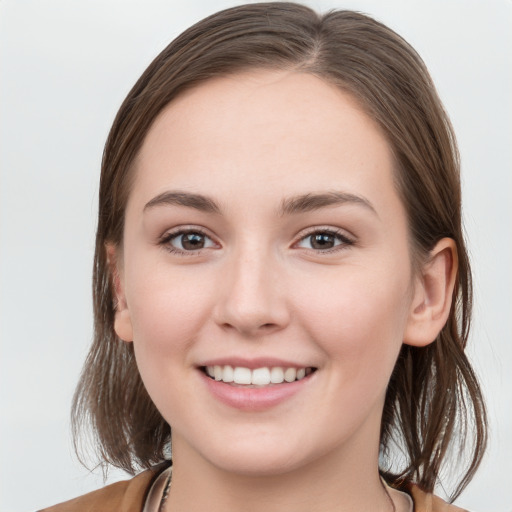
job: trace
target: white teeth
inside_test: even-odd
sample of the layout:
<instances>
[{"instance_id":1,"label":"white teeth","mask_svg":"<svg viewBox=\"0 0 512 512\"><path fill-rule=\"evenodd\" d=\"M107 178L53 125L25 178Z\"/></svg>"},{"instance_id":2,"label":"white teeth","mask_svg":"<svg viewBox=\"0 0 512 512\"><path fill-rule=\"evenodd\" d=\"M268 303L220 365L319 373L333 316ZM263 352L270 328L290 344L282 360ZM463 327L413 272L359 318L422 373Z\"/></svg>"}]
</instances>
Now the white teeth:
<instances>
[{"instance_id":1,"label":"white teeth","mask_svg":"<svg viewBox=\"0 0 512 512\"><path fill-rule=\"evenodd\" d=\"M234 381L234 371L232 367L228 365L226 365L225 367L224 365L222 380L226 383L230 383Z\"/></svg>"},{"instance_id":2,"label":"white teeth","mask_svg":"<svg viewBox=\"0 0 512 512\"><path fill-rule=\"evenodd\" d=\"M234 382L237 384L251 384L252 382L252 372L249 368L241 367L236 367L234 370Z\"/></svg>"},{"instance_id":3,"label":"white teeth","mask_svg":"<svg viewBox=\"0 0 512 512\"><path fill-rule=\"evenodd\" d=\"M271 383L278 384L284 382L284 372L283 368L279 367L273 367L270 372L270 379Z\"/></svg>"},{"instance_id":4,"label":"white teeth","mask_svg":"<svg viewBox=\"0 0 512 512\"><path fill-rule=\"evenodd\" d=\"M296 379L297 373L296 369L294 368L287 368L284 373L284 380L287 382L292 382Z\"/></svg>"},{"instance_id":5,"label":"white teeth","mask_svg":"<svg viewBox=\"0 0 512 512\"><path fill-rule=\"evenodd\" d=\"M271 367L263 367L252 370L245 367L237 367L216 365L205 367L206 372L209 376L217 381L222 381L226 383L233 383L243 385L266 386L270 384L281 384L284 382L290 383L296 380L301 380L312 373L314 369L310 367L297 368Z\"/></svg>"},{"instance_id":6,"label":"white teeth","mask_svg":"<svg viewBox=\"0 0 512 512\"><path fill-rule=\"evenodd\" d=\"M252 373L252 382L250 382L254 385L260 385L262 386L270 384L271 381L270 376L270 370L266 367L262 368L254 369Z\"/></svg>"}]
</instances>

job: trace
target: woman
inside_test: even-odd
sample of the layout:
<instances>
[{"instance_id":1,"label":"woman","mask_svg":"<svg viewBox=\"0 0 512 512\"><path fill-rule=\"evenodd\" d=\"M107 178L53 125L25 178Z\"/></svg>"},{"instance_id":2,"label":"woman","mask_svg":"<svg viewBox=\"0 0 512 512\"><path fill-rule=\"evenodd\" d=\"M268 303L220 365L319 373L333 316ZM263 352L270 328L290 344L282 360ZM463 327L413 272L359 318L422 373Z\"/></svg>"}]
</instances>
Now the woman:
<instances>
[{"instance_id":1,"label":"woman","mask_svg":"<svg viewBox=\"0 0 512 512\"><path fill-rule=\"evenodd\" d=\"M453 510L432 495L442 468L470 435L474 444L451 498L461 493L478 467L486 443L485 410L479 387L463 349L468 335L472 281L462 235L457 151L450 125L421 58L397 34L366 16L344 10L321 16L297 4L274 3L243 6L218 13L196 24L170 44L143 74L122 105L108 139L103 159L95 264L95 337L76 396L74 412L77 430L87 418L95 430L103 461L132 472L148 468L129 482L120 483L48 510L252 510L263 505L270 510L375 510L390 511ZM172 484L167 452L172 453Z\"/></svg>"}]
</instances>

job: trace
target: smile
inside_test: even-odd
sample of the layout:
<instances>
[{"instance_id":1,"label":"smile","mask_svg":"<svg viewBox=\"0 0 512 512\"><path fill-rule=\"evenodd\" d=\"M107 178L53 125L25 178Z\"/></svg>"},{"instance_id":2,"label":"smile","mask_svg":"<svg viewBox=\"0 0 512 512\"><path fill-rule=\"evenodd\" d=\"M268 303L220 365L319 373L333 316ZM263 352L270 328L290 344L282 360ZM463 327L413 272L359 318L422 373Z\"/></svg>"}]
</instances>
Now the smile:
<instances>
[{"instance_id":1,"label":"smile","mask_svg":"<svg viewBox=\"0 0 512 512\"><path fill-rule=\"evenodd\" d=\"M234 367L230 365L217 365L203 367L203 371L212 379L235 385L250 387L255 387L268 386L286 383L290 383L302 380L316 369L312 367L304 367L300 368L290 367L263 367L254 369L238 366Z\"/></svg>"}]
</instances>

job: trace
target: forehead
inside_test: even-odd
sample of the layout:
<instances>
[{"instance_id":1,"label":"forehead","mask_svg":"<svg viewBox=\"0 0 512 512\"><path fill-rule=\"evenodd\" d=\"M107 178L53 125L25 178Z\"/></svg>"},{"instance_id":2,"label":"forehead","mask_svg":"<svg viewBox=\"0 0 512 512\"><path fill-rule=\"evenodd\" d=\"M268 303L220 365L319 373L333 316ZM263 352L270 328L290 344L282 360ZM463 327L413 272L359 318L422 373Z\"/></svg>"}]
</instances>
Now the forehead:
<instances>
[{"instance_id":1,"label":"forehead","mask_svg":"<svg viewBox=\"0 0 512 512\"><path fill-rule=\"evenodd\" d=\"M373 188L374 193L382 192L384 183L391 192L392 184L393 157L387 141L374 121L361 110L355 100L334 85L310 74L287 71L255 71L210 80L180 96L163 110L148 133L137 160L134 193L148 199L170 187L209 193L229 197L261 189L262 179L266 185L264 191L269 197L303 193L311 190L340 188L356 193Z\"/></svg>"}]
</instances>

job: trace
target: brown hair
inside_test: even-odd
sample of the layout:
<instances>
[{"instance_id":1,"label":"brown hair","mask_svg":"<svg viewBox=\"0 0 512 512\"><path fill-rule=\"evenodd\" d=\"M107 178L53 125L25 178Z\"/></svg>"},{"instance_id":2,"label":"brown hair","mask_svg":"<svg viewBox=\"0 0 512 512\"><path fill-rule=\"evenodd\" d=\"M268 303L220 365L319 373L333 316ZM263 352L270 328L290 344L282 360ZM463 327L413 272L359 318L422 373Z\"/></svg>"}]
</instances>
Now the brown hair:
<instances>
[{"instance_id":1,"label":"brown hair","mask_svg":"<svg viewBox=\"0 0 512 512\"><path fill-rule=\"evenodd\" d=\"M214 77L254 68L293 69L313 74L347 91L380 126L393 151L396 162L396 185L408 214L413 261L424 259L440 238L451 237L456 243L459 265L451 312L447 323L433 343L421 349L403 345L387 390L381 430L381 471L390 483L401 489L411 480L431 492L454 446L458 451L469 441L467 464L462 467L452 498L460 494L474 474L482 458L487 439L485 407L479 385L463 349L467 343L471 312L471 274L461 226L461 201L458 154L452 128L421 57L398 35L370 17L351 11L333 11L321 16L305 6L289 3L262 3L230 8L206 18L184 32L157 56L133 87L118 112L104 149L99 196L99 211L93 279L95 328L94 339L74 398L73 421L75 440L84 423L91 424L102 461L132 472L163 460L171 430L148 396L137 369L132 345L117 339L113 328L114 314L112 285L105 250L105 243L122 244L125 207L130 190L134 160L155 118L178 94Z\"/></svg>"}]
</instances>

